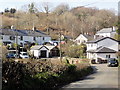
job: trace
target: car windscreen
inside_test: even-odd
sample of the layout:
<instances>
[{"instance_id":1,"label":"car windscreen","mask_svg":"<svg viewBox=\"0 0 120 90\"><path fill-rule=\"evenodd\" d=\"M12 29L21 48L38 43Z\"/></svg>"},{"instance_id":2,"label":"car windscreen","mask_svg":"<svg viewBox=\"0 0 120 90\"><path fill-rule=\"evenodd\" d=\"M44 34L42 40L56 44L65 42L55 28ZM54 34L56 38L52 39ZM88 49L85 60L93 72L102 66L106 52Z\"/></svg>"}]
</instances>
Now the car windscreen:
<instances>
[{"instance_id":1,"label":"car windscreen","mask_svg":"<svg viewBox=\"0 0 120 90\"><path fill-rule=\"evenodd\" d=\"M23 55L27 55L27 53L23 53Z\"/></svg>"},{"instance_id":2,"label":"car windscreen","mask_svg":"<svg viewBox=\"0 0 120 90\"><path fill-rule=\"evenodd\" d=\"M115 60L111 60L108 62L114 63L117 61Z\"/></svg>"}]
</instances>

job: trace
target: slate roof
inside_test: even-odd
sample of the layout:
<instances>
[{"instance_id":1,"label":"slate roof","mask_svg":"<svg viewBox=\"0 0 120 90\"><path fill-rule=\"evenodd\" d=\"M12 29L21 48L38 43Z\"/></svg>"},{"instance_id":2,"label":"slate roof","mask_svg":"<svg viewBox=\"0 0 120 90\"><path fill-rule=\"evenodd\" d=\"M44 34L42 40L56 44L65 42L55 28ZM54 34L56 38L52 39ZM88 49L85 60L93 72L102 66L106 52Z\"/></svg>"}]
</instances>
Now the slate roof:
<instances>
[{"instance_id":1,"label":"slate roof","mask_svg":"<svg viewBox=\"0 0 120 90\"><path fill-rule=\"evenodd\" d=\"M28 35L29 36L42 36L43 37L48 36L48 35L38 30L32 31L34 30L19 30L17 31Z\"/></svg>"},{"instance_id":2,"label":"slate roof","mask_svg":"<svg viewBox=\"0 0 120 90\"><path fill-rule=\"evenodd\" d=\"M44 46L42 45L34 45L36 46L32 46L31 49L32 50L38 50Z\"/></svg>"},{"instance_id":3,"label":"slate roof","mask_svg":"<svg viewBox=\"0 0 120 90\"><path fill-rule=\"evenodd\" d=\"M36 46L32 46L31 49L32 50L38 50L42 48L43 47L44 47L49 50L53 49L53 48L57 46L49 45L34 45Z\"/></svg>"},{"instance_id":4,"label":"slate roof","mask_svg":"<svg viewBox=\"0 0 120 90\"><path fill-rule=\"evenodd\" d=\"M95 37L91 35L80 34L76 39L77 41L78 37L82 36L81 35L88 39L88 41L93 39Z\"/></svg>"},{"instance_id":5,"label":"slate roof","mask_svg":"<svg viewBox=\"0 0 120 90\"><path fill-rule=\"evenodd\" d=\"M91 35L82 35L85 36L88 40L92 40L94 37Z\"/></svg>"},{"instance_id":6,"label":"slate roof","mask_svg":"<svg viewBox=\"0 0 120 90\"><path fill-rule=\"evenodd\" d=\"M18 30L12 29L14 30L10 29L0 29L0 34L5 35L12 35L17 36L15 35L22 36L26 36L27 34L20 32L16 31Z\"/></svg>"},{"instance_id":7,"label":"slate roof","mask_svg":"<svg viewBox=\"0 0 120 90\"><path fill-rule=\"evenodd\" d=\"M53 45L49 46L51 45L47 46L49 45L43 45L46 47L50 50L54 48L56 46L51 46Z\"/></svg>"},{"instance_id":8,"label":"slate roof","mask_svg":"<svg viewBox=\"0 0 120 90\"><path fill-rule=\"evenodd\" d=\"M12 35L16 36L14 35L23 36L37 36L48 37L50 36L38 30L33 30L35 31L31 30L22 30L8 29L0 29L0 34L5 35Z\"/></svg>"},{"instance_id":9,"label":"slate roof","mask_svg":"<svg viewBox=\"0 0 120 90\"><path fill-rule=\"evenodd\" d=\"M118 41L112 38L108 37L99 37L101 38L97 38L87 42L88 43L96 43L100 41L108 38L113 40L117 42L118 42Z\"/></svg>"},{"instance_id":10,"label":"slate roof","mask_svg":"<svg viewBox=\"0 0 120 90\"><path fill-rule=\"evenodd\" d=\"M97 32L97 34L100 33L109 33L114 32L116 31L112 29L114 28L105 28L101 29L101 30Z\"/></svg>"},{"instance_id":11,"label":"slate roof","mask_svg":"<svg viewBox=\"0 0 120 90\"><path fill-rule=\"evenodd\" d=\"M116 51L112 49L106 47L103 47L99 48L97 51L96 49L96 53L115 53Z\"/></svg>"},{"instance_id":12,"label":"slate roof","mask_svg":"<svg viewBox=\"0 0 120 90\"><path fill-rule=\"evenodd\" d=\"M100 53L114 53L118 52L114 50L106 47L100 47L98 48L96 49L98 50L92 50L86 52Z\"/></svg>"}]
</instances>

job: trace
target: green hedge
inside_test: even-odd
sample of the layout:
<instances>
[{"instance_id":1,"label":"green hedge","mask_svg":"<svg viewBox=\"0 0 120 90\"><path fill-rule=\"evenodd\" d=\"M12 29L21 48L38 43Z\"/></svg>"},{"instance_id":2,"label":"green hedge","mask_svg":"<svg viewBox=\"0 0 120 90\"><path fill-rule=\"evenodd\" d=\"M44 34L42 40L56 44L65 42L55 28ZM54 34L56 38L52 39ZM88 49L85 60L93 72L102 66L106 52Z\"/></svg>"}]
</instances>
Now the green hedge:
<instances>
[{"instance_id":1,"label":"green hedge","mask_svg":"<svg viewBox=\"0 0 120 90\"><path fill-rule=\"evenodd\" d=\"M63 67L64 66L57 68L59 69L54 71L54 68L53 71L51 66L51 69L44 70L44 72L38 72L38 67L36 67L37 71L36 73L35 68L34 69L30 69L26 68L27 64L18 63L14 62L4 62L3 65L3 90L7 90L22 89L37 88L42 89L53 88L57 88L64 85L74 81L78 80L83 77L91 73L94 70L89 66L84 68L80 70L75 69L78 68L73 64L68 64ZM6 75L6 72L10 72L8 73ZM64 71L61 71L62 70Z\"/></svg>"}]
</instances>

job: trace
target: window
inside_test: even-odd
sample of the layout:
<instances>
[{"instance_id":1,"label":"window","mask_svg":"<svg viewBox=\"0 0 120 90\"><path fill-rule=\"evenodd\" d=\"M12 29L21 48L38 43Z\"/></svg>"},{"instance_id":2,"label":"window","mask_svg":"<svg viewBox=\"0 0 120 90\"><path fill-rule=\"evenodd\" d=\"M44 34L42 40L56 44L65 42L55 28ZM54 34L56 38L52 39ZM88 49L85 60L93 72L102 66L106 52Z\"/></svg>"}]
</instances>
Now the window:
<instances>
[{"instance_id":1,"label":"window","mask_svg":"<svg viewBox=\"0 0 120 90\"><path fill-rule=\"evenodd\" d=\"M91 44L91 47L93 47L93 44Z\"/></svg>"},{"instance_id":2,"label":"window","mask_svg":"<svg viewBox=\"0 0 120 90\"><path fill-rule=\"evenodd\" d=\"M110 55L106 55L106 58L110 58Z\"/></svg>"},{"instance_id":3,"label":"window","mask_svg":"<svg viewBox=\"0 0 120 90\"><path fill-rule=\"evenodd\" d=\"M0 39L3 39L3 36L0 36Z\"/></svg>"},{"instance_id":4,"label":"window","mask_svg":"<svg viewBox=\"0 0 120 90\"><path fill-rule=\"evenodd\" d=\"M43 36L43 41L45 39Z\"/></svg>"},{"instance_id":5,"label":"window","mask_svg":"<svg viewBox=\"0 0 120 90\"><path fill-rule=\"evenodd\" d=\"M23 36L20 36L20 40L23 40Z\"/></svg>"},{"instance_id":6,"label":"window","mask_svg":"<svg viewBox=\"0 0 120 90\"><path fill-rule=\"evenodd\" d=\"M83 44L84 43L87 41L83 40Z\"/></svg>"},{"instance_id":7,"label":"window","mask_svg":"<svg viewBox=\"0 0 120 90\"><path fill-rule=\"evenodd\" d=\"M10 40L15 40L15 36L10 36Z\"/></svg>"},{"instance_id":8,"label":"window","mask_svg":"<svg viewBox=\"0 0 120 90\"><path fill-rule=\"evenodd\" d=\"M33 37L33 40L36 41L36 37Z\"/></svg>"}]
</instances>

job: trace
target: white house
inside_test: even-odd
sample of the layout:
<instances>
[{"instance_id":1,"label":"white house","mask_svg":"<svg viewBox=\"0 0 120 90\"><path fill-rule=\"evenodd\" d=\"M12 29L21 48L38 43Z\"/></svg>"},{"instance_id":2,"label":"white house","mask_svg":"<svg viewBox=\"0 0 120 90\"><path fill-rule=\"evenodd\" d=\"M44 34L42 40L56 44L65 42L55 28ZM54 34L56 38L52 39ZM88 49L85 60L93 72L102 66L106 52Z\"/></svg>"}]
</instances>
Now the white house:
<instances>
[{"instance_id":1,"label":"white house","mask_svg":"<svg viewBox=\"0 0 120 90\"><path fill-rule=\"evenodd\" d=\"M104 28L98 31L95 35L95 37L109 37L114 38L116 33L116 30L117 28L113 26L112 28Z\"/></svg>"},{"instance_id":2,"label":"white house","mask_svg":"<svg viewBox=\"0 0 120 90\"><path fill-rule=\"evenodd\" d=\"M75 42L79 45L83 43L85 43L93 38L93 36L89 35L80 34L75 40Z\"/></svg>"},{"instance_id":3,"label":"white house","mask_svg":"<svg viewBox=\"0 0 120 90\"><path fill-rule=\"evenodd\" d=\"M118 52L118 45L119 45L117 40L114 39L109 37L102 37L104 38L95 39L91 41L88 41L87 44L87 58L91 59L95 59L97 62L98 58L100 58L104 60L108 58L117 58L116 52Z\"/></svg>"},{"instance_id":4,"label":"white house","mask_svg":"<svg viewBox=\"0 0 120 90\"><path fill-rule=\"evenodd\" d=\"M34 45L36 46L32 46L30 51L33 56L37 58L46 58L59 56L59 50L57 46L49 45Z\"/></svg>"},{"instance_id":5,"label":"white house","mask_svg":"<svg viewBox=\"0 0 120 90\"><path fill-rule=\"evenodd\" d=\"M0 34L2 41L4 44L16 43L20 45L22 44L23 46L26 42L35 43L36 43L40 45L46 42L47 42L51 41L51 37L48 35L47 35L44 33L38 30L22 30L8 29L0 29L1 33Z\"/></svg>"}]
</instances>

